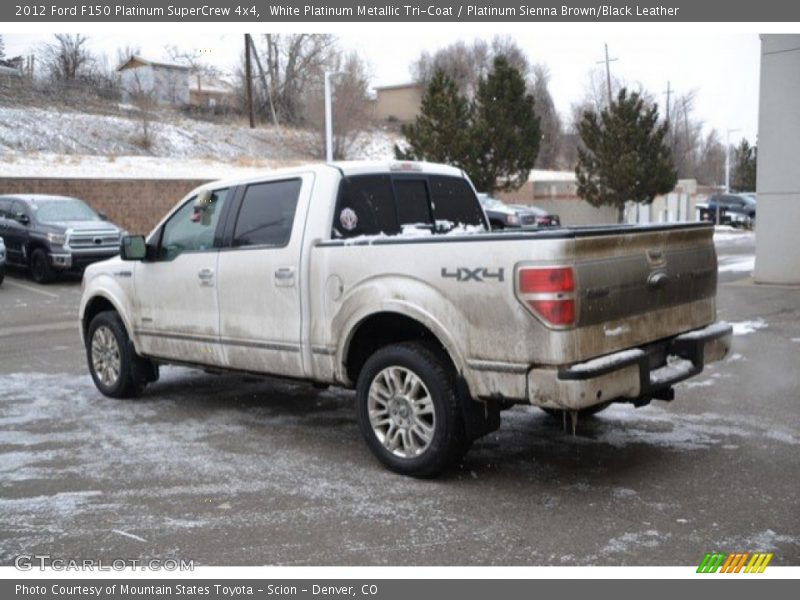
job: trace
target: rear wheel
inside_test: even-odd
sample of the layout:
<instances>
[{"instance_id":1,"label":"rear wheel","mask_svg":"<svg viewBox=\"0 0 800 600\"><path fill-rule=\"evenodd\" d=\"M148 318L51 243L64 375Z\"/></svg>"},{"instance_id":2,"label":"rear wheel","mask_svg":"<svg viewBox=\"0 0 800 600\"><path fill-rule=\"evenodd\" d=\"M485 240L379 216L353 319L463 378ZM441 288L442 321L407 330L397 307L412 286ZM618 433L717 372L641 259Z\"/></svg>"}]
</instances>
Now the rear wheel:
<instances>
[{"instance_id":1,"label":"rear wheel","mask_svg":"<svg viewBox=\"0 0 800 600\"><path fill-rule=\"evenodd\" d=\"M455 379L446 358L425 345L414 342L388 346L379 350L368 359L360 373L357 385L357 408L359 427L368 446L379 460L390 469L401 474L422 477L433 476L459 459L469 447L458 399Z\"/></svg>"},{"instance_id":2,"label":"rear wheel","mask_svg":"<svg viewBox=\"0 0 800 600\"><path fill-rule=\"evenodd\" d=\"M91 320L86 337L86 347L89 369L96 386L104 395L116 398L129 398L139 395L148 381L154 381L157 377L157 369L150 361L137 355L125 329L123 322L115 311L106 311L98 314Z\"/></svg>"},{"instance_id":3,"label":"rear wheel","mask_svg":"<svg viewBox=\"0 0 800 600\"><path fill-rule=\"evenodd\" d=\"M37 283L43 284L51 282L55 279L55 274L50 264L46 251L42 248L38 248L32 253L30 261L30 270L31 278Z\"/></svg>"}]
</instances>

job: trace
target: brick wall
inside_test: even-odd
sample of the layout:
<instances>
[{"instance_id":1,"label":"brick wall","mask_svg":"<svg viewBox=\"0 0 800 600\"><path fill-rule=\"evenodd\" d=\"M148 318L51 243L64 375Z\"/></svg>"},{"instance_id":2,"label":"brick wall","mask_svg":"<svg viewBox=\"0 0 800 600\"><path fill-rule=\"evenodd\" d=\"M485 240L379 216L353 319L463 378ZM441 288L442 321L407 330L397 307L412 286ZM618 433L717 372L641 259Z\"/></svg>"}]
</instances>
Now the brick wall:
<instances>
[{"instance_id":1,"label":"brick wall","mask_svg":"<svg viewBox=\"0 0 800 600\"><path fill-rule=\"evenodd\" d=\"M145 234L183 197L190 191L209 180L138 179L52 178L0 177L0 194L37 193L77 197L85 201L97 211L106 214L111 221L134 234Z\"/></svg>"}]
</instances>

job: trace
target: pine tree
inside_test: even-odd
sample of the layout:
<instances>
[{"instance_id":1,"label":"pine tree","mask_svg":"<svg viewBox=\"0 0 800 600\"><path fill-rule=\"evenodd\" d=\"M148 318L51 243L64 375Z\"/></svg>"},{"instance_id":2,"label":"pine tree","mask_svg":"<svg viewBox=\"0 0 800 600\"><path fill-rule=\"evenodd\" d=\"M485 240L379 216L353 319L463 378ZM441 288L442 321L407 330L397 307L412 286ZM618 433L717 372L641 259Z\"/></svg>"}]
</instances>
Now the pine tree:
<instances>
[{"instance_id":1,"label":"pine tree","mask_svg":"<svg viewBox=\"0 0 800 600\"><path fill-rule=\"evenodd\" d=\"M463 168L468 151L468 130L471 120L470 107L466 99L459 94L454 80L442 71L436 71L422 97L420 114L414 122L403 126L402 131L409 146L405 149L395 146L395 154L397 158L407 160L424 160L452 164Z\"/></svg>"},{"instance_id":2,"label":"pine tree","mask_svg":"<svg viewBox=\"0 0 800 600\"><path fill-rule=\"evenodd\" d=\"M540 120L534 109L534 97L526 92L526 83L520 71L503 56L499 56L494 59L492 71L479 84L475 100L473 125L470 131L470 155L465 168L477 189L490 193L496 190L516 190L528 181L530 171L534 166L540 145L541 137Z\"/></svg>"},{"instance_id":3,"label":"pine tree","mask_svg":"<svg viewBox=\"0 0 800 600\"><path fill-rule=\"evenodd\" d=\"M617 208L619 222L623 220L625 203L629 201L650 204L657 195L669 193L677 182L677 173L668 147L664 141L669 127L666 123L658 124L659 117L656 105L647 105L639 93L629 93L624 87L612 105L599 113L587 111L578 125L581 146L578 152L578 164L576 171L578 195L594 206L609 205Z\"/></svg>"},{"instance_id":4,"label":"pine tree","mask_svg":"<svg viewBox=\"0 0 800 600\"><path fill-rule=\"evenodd\" d=\"M748 141L743 138L734 152L735 159L731 183L731 190L737 192L742 192L755 191L756 185L757 149L755 146L750 146Z\"/></svg>"},{"instance_id":5,"label":"pine tree","mask_svg":"<svg viewBox=\"0 0 800 600\"><path fill-rule=\"evenodd\" d=\"M474 101L470 103L459 93L455 81L442 71L437 71L428 85L423 96L420 113L415 122L402 128L408 145L406 149L394 147L397 158L411 160L425 160L450 164L465 170L478 190L485 192L516 189L526 182L535 162L541 139L539 120L535 113L533 97L526 93L526 85L521 73L501 55L494 60L492 71L479 84Z\"/></svg>"},{"instance_id":6,"label":"pine tree","mask_svg":"<svg viewBox=\"0 0 800 600\"><path fill-rule=\"evenodd\" d=\"M4 36L0 35L0 60L1 60L5 58L5 49L3 37Z\"/></svg>"}]
</instances>

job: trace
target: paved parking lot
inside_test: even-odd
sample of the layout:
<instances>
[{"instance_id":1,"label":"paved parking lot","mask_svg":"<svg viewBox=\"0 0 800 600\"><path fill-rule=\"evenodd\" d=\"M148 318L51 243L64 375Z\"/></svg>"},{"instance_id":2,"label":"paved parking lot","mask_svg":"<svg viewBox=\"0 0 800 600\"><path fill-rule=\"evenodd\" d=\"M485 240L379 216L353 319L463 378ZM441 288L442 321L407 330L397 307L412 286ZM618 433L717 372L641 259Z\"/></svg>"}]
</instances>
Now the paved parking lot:
<instances>
[{"instance_id":1,"label":"paved parking lot","mask_svg":"<svg viewBox=\"0 0 800 600\"><path fill-rule=\"evenodd\" d=\"M98 394L86 372L74 317L81 288L77 280L41 287L13 272L0 287L0 564L10 564L19 553L46 553L58 558L183 558L202 564L627 564L697 564L706 551L774 551L773 564L800 564L800 290L750 284L747 262L753 253L752 237L731 237L720 245L719 316L736 324L733 355L679 388L677 400L640 409L616 405L593 420L580 421L576 438L562 432L561 425L537 409L522 406L506 412L501 430L476 443L461 465L432 482L394 476L377 465L359 438L350 393L338 390L319 391L305 385L211 375L179 368L165 368L160 382L135 401L110 400Z\"/></svg>"}]
</instances>

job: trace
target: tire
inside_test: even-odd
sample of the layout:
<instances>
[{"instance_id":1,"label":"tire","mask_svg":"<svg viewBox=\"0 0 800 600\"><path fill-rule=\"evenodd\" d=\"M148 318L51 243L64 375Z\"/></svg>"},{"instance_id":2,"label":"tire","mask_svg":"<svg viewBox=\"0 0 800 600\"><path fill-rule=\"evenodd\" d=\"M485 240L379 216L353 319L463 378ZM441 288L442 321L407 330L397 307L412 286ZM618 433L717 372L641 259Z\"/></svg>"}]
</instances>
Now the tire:
<instances>
[{"instance_id":1,"label":"tire","mask_svg":"<svg viewBox=\"0 0 800 600\"><path fill-rule=\"evenodd\" d=\"M41 248L37 248L32 254L30 260L30 275L34 282L41 284L51 283L55 278L55 274L50 264L46 251Z\"/></svg>"},{"instance_id":2,"label":"tire","mask_svg":"<svg viewBox=\"0 0 800 600\"><path fill-rule=\"evenodd\" d=\"M1 285L3 281L5 276L5 267L0 267L0 283Z\"/></svg>"},{"instance_id":3,"label":"tire","mask_svg":"<svg viewBox=\"0 0 800 600\"><path fill-rule=\"evenodd\" d=\"M139 395L148 382L157 379L157 368L148 360L137 355L131 342L121 319L115 311L105 311L96 315L92 320L87 331L86 340L87 361L91 375L98 390L106 396L114 398L131 398Z\"/></svg>"},{"instance_id":4,"label":"tire","mask_svg":"<svg viewBox=\"0 0 800 600\"><path fill-rule=\"evenodd\" d=\"M578 415L579 418L584 418L593 416L607 409L611 404L611 402L604 402L579 410ZM561 419L563 411L559 409L545 408L541 409L554 418Z\"/></svg>"},{"instance_id":5,"label":"tire","mask_svg":"<svg viewBox=\"0 0 800 600\"><path fill-rule=\"evenodd\" d=\"M366 362L360 373L357 384L356 404L359 427L367 445L380 462L394 472L421 478L434 476L461 458L470 445L465 433L454 373L446 358L427 346L416 341L384 347L373 354Z\"/></svg>"}]
</instances>

